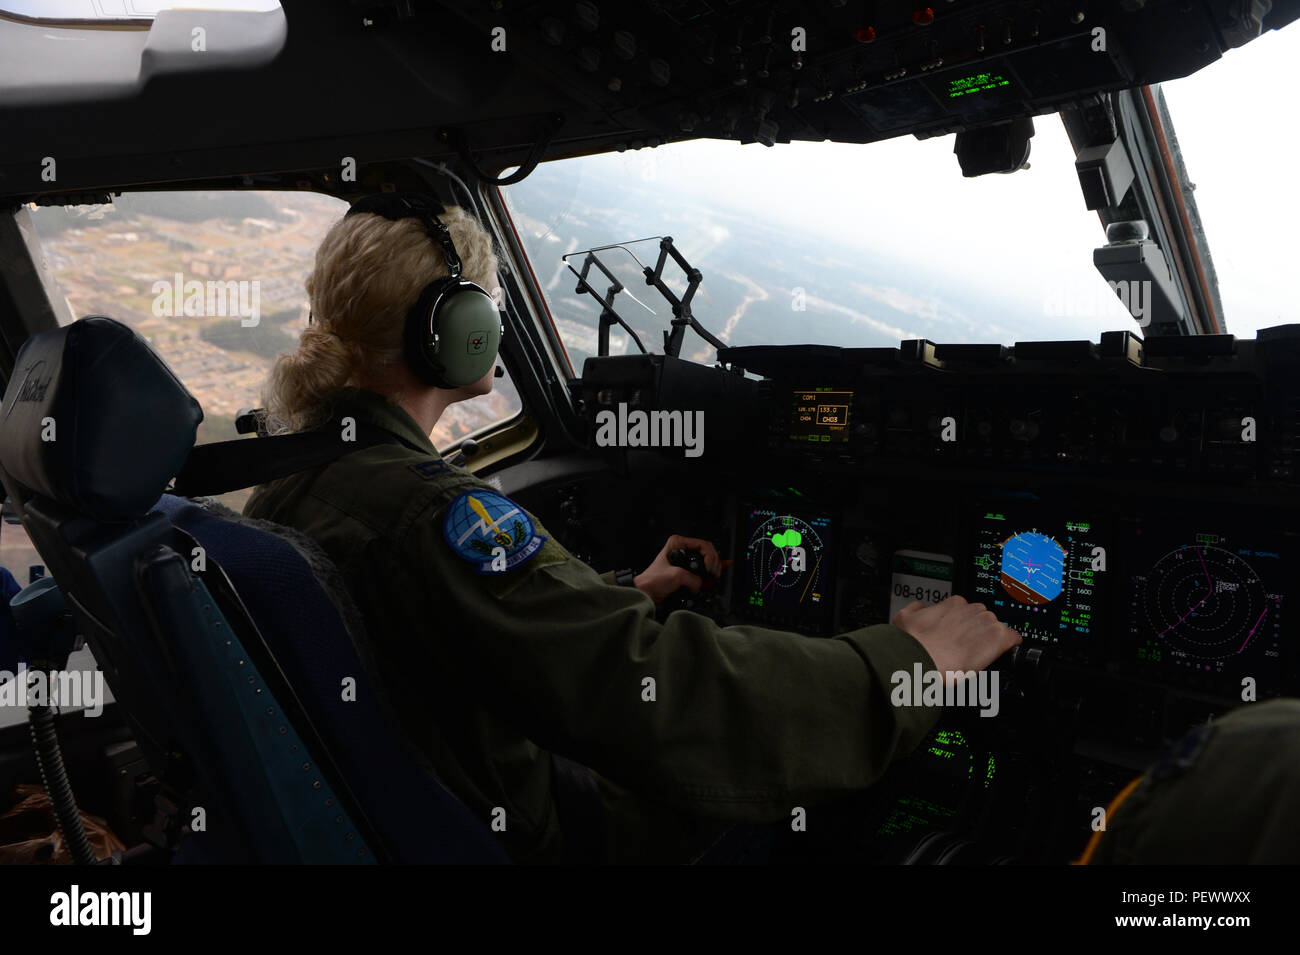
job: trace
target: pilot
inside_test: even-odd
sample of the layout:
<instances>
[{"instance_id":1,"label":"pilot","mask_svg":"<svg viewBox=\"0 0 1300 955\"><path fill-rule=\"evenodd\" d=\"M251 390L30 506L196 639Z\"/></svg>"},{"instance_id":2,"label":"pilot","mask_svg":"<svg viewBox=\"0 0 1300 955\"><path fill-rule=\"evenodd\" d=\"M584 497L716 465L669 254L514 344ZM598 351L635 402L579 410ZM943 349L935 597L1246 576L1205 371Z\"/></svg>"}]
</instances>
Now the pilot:
<instances>
[{"instance_id":1,"label":"pilot","mask_svg":"<svg viewBox=\"0 0 1300 955\"><path fill-rule=\"evenodd\" d=\"M573 861L577 843L608 860L689 861L718 833L690 819L763 824L796 819L818 801L864 789L932 730L939 708L891 704L891 675L919 667L945 673L983 669L1021 639L983 607L955 596L933 607L914 603L883 624L820 640L753 626L721 627L705 616L679 611L657 623L654 604L682 586L698 591L699 579L667 561L668 550L679 546L698 551L712 574L723 566L712 543L674 536L632 587L612 585L564 548L536 518L483 480L443 460L428 437L449 405L490 392L501 317L484 289L495 287L497 263L489 236L467 212L416 194L388 194L360 200L324 237L306 285L313 313L296 350L277 359L264 393L271 431L377 429L388 439L256 489L244 513L296 528L317 540L338 566L367 626L382 680L405 727L428 755L441 781L492 829L516 862ZM598 836L578 832L578 805L601 806Z\"/></svg>"}]
</instances>

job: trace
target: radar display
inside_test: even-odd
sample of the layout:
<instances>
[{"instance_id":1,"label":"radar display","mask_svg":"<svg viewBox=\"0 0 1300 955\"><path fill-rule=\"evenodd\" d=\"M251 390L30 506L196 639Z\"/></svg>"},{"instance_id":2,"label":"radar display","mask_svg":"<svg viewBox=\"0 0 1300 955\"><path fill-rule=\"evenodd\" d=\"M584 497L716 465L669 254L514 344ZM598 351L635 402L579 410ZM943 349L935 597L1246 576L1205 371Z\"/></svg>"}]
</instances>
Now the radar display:
<instances>
[{"instance_id":1,"label":"radar display","mask_svg":"<svg viewBox=\"0 0 1300 955\"><path fill-rule=\"evenodd\" d=\"M745 543L744 579L747 590L736 609L744 615L783 626L816 629L829 618L831 607L831 520L826 516L799 515L763 507L751 507L744 511L742 525Z\"/></svg>"},{"instance_id":2,"label":"radar display","mask_svg":"<svg viewBox=\"0 0 1300 955\"><path fill-rule=\"evenodd\" d=\"M1249 675L1267 687L1277 681L1285 607L1285 561L1279 547L1268 541L1235 539L1216 531L1192 532L1176 543L1167 534L1139 528L1134 545L1137 572L1131 577L1129 626L1134 656L1143 664L1199 674L1212 684L1221 676L1233 681Z\"/></svg>"}]
</instances>

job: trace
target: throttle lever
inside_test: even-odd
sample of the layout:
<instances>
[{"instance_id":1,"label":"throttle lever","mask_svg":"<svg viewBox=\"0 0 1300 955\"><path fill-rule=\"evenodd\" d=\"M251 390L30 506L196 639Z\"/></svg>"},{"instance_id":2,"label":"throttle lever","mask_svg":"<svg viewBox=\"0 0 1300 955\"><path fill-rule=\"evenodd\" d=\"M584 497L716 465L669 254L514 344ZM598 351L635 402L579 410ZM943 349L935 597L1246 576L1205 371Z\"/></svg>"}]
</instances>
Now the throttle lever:
<instances>
[{"instance_id":1,"label":"throttle lever","mask_svg":"<svg viewBox=\"0 0 1300 955\"><path fill-rule=\"evenodd\" d=\"M1053 664L1051 656L1046 649L1038 647L1026 647L1022 643L997 659L991 667L1008 679L1008 685L1028 689L1040 689L1048 684L1052 675Z\"/></svg>"},{"instance_id":2,"label":"throttle lever","mask_svg":"<svg viewBox=\"0 0 1300 955\"><path fill-rule=\"evenodd\" d=\"M702 554L698 551L682 548L671 550L668 556L669 563L687 570L697 576L703 578L707 577L707 572L705 560Z\"/></svg>"},{"instance_id":3,"label":"throttle lever","mask_svg":"<svg viewBox=\"0 0 1300 955\"><path fill-rule=\"evenodd\" d=\"M708 571L703 555L698 551L682 548L669 551L668 560L670 564L683 568L702 580L700 593L693 594L684 586L664 600L663 606L670 611L680 609L693 609L697 600L703 596L705 590L711 589L714 578Z\"/></svg>"}]
</instances>

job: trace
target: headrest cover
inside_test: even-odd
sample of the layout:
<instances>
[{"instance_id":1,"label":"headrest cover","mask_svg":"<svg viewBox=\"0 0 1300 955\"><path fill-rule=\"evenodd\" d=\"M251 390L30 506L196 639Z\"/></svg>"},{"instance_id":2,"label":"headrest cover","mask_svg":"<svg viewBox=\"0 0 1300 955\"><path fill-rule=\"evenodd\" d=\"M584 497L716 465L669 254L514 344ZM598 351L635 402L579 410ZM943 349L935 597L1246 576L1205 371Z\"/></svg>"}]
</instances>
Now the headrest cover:
<instances>
[{"instance_id":1,"label":"headrest cover","mask_svg":"<svg viewBox=\"0 0 1300 955\"><path fill-rule=\"evenodd\" d=\"M46 497L85 516L102 521L126 521L146 514L190 453L203 413L198 403L150 346L126 325L106 317L87 317L64 327L32 336L20 349L0 409L0 463L10 479L39 496Z\"/></svg>"}]
</instances>

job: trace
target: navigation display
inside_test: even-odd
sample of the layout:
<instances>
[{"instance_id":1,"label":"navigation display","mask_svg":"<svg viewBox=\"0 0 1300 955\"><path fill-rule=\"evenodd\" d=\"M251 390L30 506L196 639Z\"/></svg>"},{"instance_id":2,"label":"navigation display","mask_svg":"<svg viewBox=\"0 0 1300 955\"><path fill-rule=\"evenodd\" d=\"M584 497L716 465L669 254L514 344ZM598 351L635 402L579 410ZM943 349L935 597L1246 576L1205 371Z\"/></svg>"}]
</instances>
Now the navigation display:
<instances>
[{"instance_id":1,"label":"navigation display","mask_svg":"<svg viewBox=\"0 0 1300 955\"><path fill-rule=\"evenodd\" d=\"M848 441L849 416L854 392L823 389L797 390L793 393L790 440L829 443L842 443Z\"/></svg>"},{"instance_id":2,"label":"navigation display","mask_svg":"<svg viewBox=\"0 0 1300 955\"><path fill-rule=\"evenodd\" d=\"M1280 542L1264 534L1189 526L1182 530L1136 527L1129 543L1135 569L1129 587L1131 659L1148 668L1182 672L1190 683L1239 691L1242 679L1250 676L1261 690L1280 690L1282 634L1288 609L1284 594L1287 580L1286 557Z\"/></svg>"},{"instance_id":3,"label":"navigation display","mask_svg":"<svg viewBox=\"0 0 1300 955\"><path fill-rule=\"evenodd\" d=\"M833 607L833 527L831 519L824 515L794 513L762 506L745 506L739 524L740 539L745 545L743 573L736 576L742 588L732 610L743 616L791 629L821 631L829 623Z\"/></svg>"},{"instance_id":4,"label":"navigation display","mask_svg":"<svg viewBox=\"0 0 1300 955\"><path fill-rule=\"evenodd\" d=\"M1089 657L1093 654L1094 612L1105 576L1106 546L1094 523L1084 515L1032 519L1000 507L980 510L974 559L972 601L986 604L1000 620L1018 632L1028 645L1054 645L1065 658Z\"/></svg>"}]
</instances>

